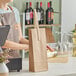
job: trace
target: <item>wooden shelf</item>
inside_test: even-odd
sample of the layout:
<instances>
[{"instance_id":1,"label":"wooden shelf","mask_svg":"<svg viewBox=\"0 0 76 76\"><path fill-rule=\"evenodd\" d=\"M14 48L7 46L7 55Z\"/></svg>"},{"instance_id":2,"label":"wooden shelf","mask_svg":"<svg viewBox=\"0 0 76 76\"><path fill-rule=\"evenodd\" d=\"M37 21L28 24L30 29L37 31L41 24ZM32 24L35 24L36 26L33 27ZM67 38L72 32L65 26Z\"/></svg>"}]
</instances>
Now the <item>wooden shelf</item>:
<instances>
[{"instance_id":1,"label":"wooden shelf","mask_svg":"<svg viewBox=\"0 0 76 76\"><path fill-rule=\"evenodd\" d=\"M39 25L39 27L47 27L56 26L60 26L60 24L54 24L48 25L44 24L46 25ZM34 25L25 25L25 28L29 28L34 27Z\"/></svg>"}]
</instances>

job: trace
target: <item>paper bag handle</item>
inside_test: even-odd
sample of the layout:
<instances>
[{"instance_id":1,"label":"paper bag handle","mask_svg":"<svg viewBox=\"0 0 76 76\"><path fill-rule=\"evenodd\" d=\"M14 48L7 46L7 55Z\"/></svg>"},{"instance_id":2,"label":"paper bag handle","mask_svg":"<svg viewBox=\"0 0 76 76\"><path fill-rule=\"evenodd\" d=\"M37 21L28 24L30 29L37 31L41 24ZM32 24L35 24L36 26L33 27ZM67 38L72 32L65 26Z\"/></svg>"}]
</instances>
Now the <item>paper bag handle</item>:
<instances>
[{"instance_id":1,"label":"paper bag handle","mask_svg":"<svg viewBox=\"0 0 76 76\"><path fill-rule=\"evenodd\" d=\"M37 30L38 40L40 40L40 33L39 29L38 20L36 9L34 9L34 28L38 29Z\"/></svg>"}]
</instances>

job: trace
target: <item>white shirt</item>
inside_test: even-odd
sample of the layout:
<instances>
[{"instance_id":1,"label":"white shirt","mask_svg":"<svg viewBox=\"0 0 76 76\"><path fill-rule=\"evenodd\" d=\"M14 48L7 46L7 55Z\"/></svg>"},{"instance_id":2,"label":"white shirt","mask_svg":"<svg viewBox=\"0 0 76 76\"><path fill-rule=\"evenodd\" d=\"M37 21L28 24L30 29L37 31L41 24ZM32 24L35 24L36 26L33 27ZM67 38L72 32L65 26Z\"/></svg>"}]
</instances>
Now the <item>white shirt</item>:
<instances>
[{"instance_id":1,"label":"white shirt","mask_svg":"<svg viewBox=\"0 0 76 76\"><path fill-rule=\"evenodd\" d=\"M17 8L11 6L14 12L16 21L18 23L20 23L20 17L19 12ZM0 9L0 14L12 12L12 11L8 6L8 10Z\"/></svg>"}]
</instances>

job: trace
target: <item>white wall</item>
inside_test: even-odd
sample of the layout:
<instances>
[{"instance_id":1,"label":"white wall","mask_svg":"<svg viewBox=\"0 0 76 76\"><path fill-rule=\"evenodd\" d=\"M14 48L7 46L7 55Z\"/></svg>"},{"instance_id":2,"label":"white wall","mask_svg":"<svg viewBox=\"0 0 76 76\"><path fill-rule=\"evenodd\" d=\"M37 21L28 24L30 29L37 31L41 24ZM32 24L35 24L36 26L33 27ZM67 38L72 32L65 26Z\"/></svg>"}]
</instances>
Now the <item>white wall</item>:
<instances>
[{"instance_id":1,"label":"white wall","mask_svg":"<svg viewBox=\"0 0 76 76\"><path fill-rule=\"evenodd\" d=\"M74 27L76 23L76 0L62 0L62 27L61 25L62 29L61 27L62 32L68 32L74 29Z\"/></svg>"}]
</instances>

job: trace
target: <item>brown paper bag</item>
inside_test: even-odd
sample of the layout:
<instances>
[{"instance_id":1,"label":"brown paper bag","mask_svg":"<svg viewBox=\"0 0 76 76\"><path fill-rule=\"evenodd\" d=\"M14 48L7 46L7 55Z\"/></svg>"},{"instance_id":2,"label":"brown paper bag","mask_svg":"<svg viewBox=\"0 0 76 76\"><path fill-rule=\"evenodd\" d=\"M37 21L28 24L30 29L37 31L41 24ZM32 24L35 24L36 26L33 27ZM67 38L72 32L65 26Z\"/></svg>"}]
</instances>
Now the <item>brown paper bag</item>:
<instances>
[{"instance_id":1,"label":"brown paper bag","mask_svg":"<svg viewBox=\"0 0 76 76\"><path fill-rule=\"evenodd\" d=\"M46 37L47 43L54 43L55 42L54 37L52 33L52 32L51 28L45 28L46 33Z\"/></svg>"},{"instance_id":2,"label":"brown paper bag","mask_svg":"<svg viewBox=\"0 0 76 76\"><path fill-rule=\"evenodd\" d=\"M45 29L43 28L39 28L38 25L37 14L35 9L34 12L35 10L34 17L34 24L35 28L33 29L29 29L29 71L36 72L43 71L47 71L48 69L47 55L46 46L46 40Z\"/></svg>"}]
</instances>

